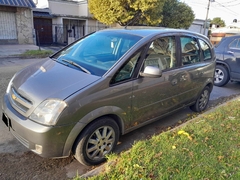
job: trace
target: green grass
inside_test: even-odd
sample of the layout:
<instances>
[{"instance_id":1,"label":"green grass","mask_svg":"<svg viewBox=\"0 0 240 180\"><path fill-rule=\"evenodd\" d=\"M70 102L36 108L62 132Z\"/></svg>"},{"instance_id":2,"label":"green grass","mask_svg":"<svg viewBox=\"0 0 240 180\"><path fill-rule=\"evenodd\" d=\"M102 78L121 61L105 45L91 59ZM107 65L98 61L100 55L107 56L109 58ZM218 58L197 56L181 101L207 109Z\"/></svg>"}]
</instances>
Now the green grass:
<instances>
[{"instance_id":1,"label":"green grass","mask_svg":"<svg viewBox=\"0 0 240 180\"><path fill-rule=\"evenodd\" d=\"M21 54L21 57L24 58L44 58L49 56L53 54L54 53L50 50L27 50L25 53Z\"/></svg>"},{"instance_id":2,"label":"green grass","mask_svg":"<svg viewBox=\"0 0 240 180\"><path fill-rule=\"evenodd\" d=\"M151 139L137 142L133 146L129 151L123 152L119 155L112 155L108 156L108 161L114 162L107 165L106 162L105 170L96 176L88 178L92 180L99 179L105 180L109 179L128 180L143 180L147 179L166 180L172 179L183 180L220 180L227 179L233 180L240 179L240 99L238 99L227 103L208 114L204 114L177 128L167 132L162 133L158 135L154 135ZM75 180L80 179L80 177L76 177Z\"/></svg>"}]
</instances>

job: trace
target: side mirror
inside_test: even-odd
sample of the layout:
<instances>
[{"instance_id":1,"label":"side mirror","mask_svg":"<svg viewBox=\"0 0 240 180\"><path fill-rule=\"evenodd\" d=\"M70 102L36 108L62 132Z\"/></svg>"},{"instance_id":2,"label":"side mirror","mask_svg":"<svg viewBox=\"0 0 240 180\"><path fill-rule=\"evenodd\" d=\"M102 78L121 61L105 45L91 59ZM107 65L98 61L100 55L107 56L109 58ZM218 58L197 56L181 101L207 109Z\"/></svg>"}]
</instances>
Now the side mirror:
<instances>
[{"instance_id":1,"label":"side mirror","mask_svg":"<svg viewBox=\"0 0 240 180\"><path fill-rule=\"evenodd\" d=\"M158 67L152 66L146 66L143 72L140 72L140 75L144 77L150 77L154 78L161 77L162 75L162 69L161 71Z\"/></svg>"}]
</instances>

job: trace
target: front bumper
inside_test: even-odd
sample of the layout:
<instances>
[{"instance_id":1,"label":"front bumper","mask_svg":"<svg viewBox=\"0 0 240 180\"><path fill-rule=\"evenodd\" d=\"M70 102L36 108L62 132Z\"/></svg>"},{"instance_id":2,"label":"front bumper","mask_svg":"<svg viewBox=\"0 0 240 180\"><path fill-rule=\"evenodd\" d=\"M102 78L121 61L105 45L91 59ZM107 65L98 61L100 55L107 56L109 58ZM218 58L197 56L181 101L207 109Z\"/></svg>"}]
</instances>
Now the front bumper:
<instances>
[{"instance_id":1,"label":"front bumper","mask_svg":"<svg viewBox=\"0 0 240 180\"><path fill-rule=\"evenodd\" d=\"M2 117L3 122L6 124L10 132L25 146L32 151L38 154L43 157L58 157L69 156L70 151L64 154L64 148L67 139L74 125L62 126L55 126L53 127L49 126L45 126L32 121L18 113L11 105L6 94L3 99L2 108L3 112Z\"/></svg>"}]
</instances>

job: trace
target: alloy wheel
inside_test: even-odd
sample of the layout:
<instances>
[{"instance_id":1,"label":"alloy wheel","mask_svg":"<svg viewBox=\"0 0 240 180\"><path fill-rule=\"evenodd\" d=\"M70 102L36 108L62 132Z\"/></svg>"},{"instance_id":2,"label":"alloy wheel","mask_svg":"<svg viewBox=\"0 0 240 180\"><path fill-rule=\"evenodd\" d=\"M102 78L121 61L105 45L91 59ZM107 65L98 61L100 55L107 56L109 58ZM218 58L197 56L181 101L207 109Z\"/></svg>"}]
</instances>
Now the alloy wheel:
<instances>
[{"instance_id":1,"label":"alloy wheel","mask_svg":"<svg viewBox=\"0 0 240 180\"><path fill-rule=\"evenodd\" d=\"M215 71L215 75L214 79L215 83L219 83L223 81L224 77L224 74L222 70L220 69L216 69Z\"/></svg>"},{"instance_id":2,"label":"alloy wheel","mask_svg":"<svg viewBox=\"0 0 240 180\"><path fill-rule=\"evenodd\" d=\"M103 157L111 151L112 151L115 141L115 132L113 128L109 126L104 126L95 130L89 138L87 142L86 149L86 153L89 159L90 159L94 160L103 158Z\"/></svg>"}]
</instances>

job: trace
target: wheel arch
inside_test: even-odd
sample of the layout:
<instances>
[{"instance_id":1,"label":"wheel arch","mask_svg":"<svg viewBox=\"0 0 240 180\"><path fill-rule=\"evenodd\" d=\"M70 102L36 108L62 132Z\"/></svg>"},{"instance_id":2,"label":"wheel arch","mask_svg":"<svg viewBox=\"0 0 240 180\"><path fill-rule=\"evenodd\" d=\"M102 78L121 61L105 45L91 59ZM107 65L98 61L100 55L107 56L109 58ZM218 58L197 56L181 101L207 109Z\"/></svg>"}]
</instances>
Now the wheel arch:
<instances>
[{"instance_id":1,"label":"wheel arch","mask_svg":"<svg viewBox=\"0 0 240 180\"><path fill-rule=\"evenodd\" d=\"M216 61L216 65L220 65L225 67L228 72L229 76L230 74L230 68L228 64L222 61Z\"/></svg>"},{"instance_id":2,"label":"wheel arch","mask_svg":"<svg viewBox=\"0 0 240 180\"><path fill-rule=\"evenodd\" d=\"M116 113L116 111L112 111L104 114L105 115L99 115L99 112L103 110L102 108L99 108L89 113L79 120L72 129L67 138L66 141L63 151L63 155L65 156L69 156L71 153L77 139L86 128L87 128L93 123L105 117L109 117L118 124L119 132L120 137L123 133L124 135L124 121L123 117L120 117L119 113ZM117 109L121 112L120 108L114 107L109 107L109 109ZM104 109L105 110L106 110L106 106Z\"/></svg>"},{"instance_id":3,"label":"wheel arch","mask_svg":"<svg viewBox=\"0 0 240 180\"><path fill-rule=\"evenodd\" d=\"M211 84L209 81L208 85L207 83L205 87L208 86L210 90L210 92L212 92L214 85L211 81Z\"/></svg>"}]
</instances>

